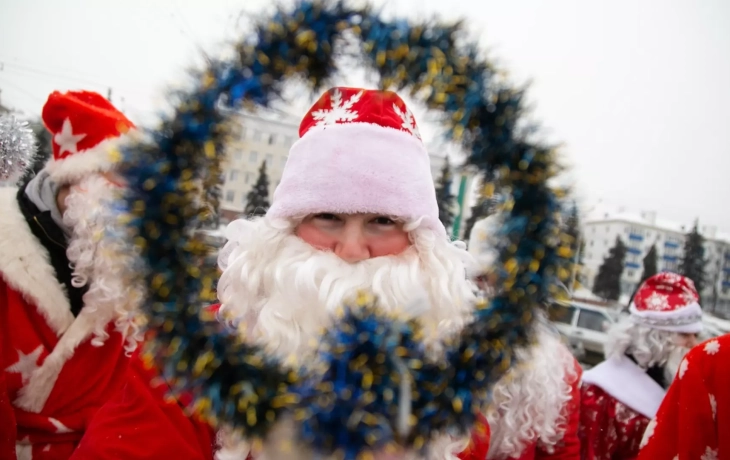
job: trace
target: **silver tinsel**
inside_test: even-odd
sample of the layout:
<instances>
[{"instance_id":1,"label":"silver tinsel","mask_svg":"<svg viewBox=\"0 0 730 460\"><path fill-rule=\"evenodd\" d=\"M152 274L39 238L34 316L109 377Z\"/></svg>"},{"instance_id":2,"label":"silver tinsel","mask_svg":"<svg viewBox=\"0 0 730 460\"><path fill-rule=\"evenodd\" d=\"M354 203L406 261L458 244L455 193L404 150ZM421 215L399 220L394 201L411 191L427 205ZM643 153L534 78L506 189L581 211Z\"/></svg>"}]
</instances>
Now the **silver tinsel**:
<instances>
[{"instance_id":1,"label":"silver tinsel","mask_svg":"<svg viewBox=\"0 0 730 460\"><path fill-rule=\"evenodd\" d=\"M4 181L11 180L15 175L19 175L32 163L36 150L36 142L35 137L27 122L19 120L11 115L0 116L0 181Z\"/></svg>"}]
</instances>

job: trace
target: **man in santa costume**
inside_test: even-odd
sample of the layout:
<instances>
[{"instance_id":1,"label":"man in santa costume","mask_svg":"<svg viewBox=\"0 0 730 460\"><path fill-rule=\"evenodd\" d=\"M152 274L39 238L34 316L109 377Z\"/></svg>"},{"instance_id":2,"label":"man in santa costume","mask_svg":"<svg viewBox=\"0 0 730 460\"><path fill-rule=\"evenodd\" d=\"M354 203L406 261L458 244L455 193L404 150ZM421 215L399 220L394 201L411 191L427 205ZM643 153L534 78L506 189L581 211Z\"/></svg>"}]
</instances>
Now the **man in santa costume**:
<instances>
[{"instance_id":1,"label":"man in santa costume","mask_svg":"<svg viewBox=\"0 0 730 460\"><path fill-rule=\"evenodd\" d=\"M536 326L537 338L534 344L518 351L520 363L498 382L492 391L492 404L485 413L491 435L488 441L488 453L484 458L497 460L518 459L580 459L580 444L577 436L579 419L581 367L561 340L559 334L544 317L540 317ZM483 267L491 267L498 256L494 239L500 224L500 214L495 214L477 222L470 237L469 250ZM479 446L474 441L471 446Z\"/></svg>"},{"instance_id":2,"label":"man in santa costume","mask_svg":"<svg viewBox=\"0 0 730 460\"><path fill-rule=\"evenodd\" d=\"M119 387L127 370L128 354L136 345L136 328L131 315L141 294L115 266L124 263L127 254L114 244L98 237L112 223L110 207L117 185L111 171L114 160L109 157L110 147L134 125L99 94L83 91L53 92L42 109L43 122L52 135L53 157L37 175L18 188L0 188L0 381L0 403L12 409L0 412L0 425L4 441L14 444L12 459L68 459L94 413Z\"/></svg>"},{"instance_id":3,"label":"man in santa costume","mask_svg":"<svg viewBox=\"0 0 730 460\"><path fill-rule=\"evenodd\" d=\"M638 460L666 460L683 459L722 460L730 458L730 376L730 335L724 335L717 338L711 339L693 348L685 357L680 366L676 377L669 389L655 417L650 423L645 432Z\"/></svg>"},{"instance_id":4,"label":"man in santa costume","mask_svg":"<svg viewBox=\"0 0 730 460\"><path fill-rule=\"evenodd\" d=\"M233 221L226 230L227 243L218 256L223 273L218 285L220 320L247 324L247 340L257 341L281 359L307 364L314 355L322 330L332 324L336 309L360 290L368 290L379 298L380 306L388 310L406 309L415 303L423 309L412 313L420 316L433 344L461 328L469 319L475 297L475 286L469 281L467 271L473 262L462 243L451 243L440 220L428 155L411 112L395 93L351 88L332 88L319 99L301 121L299 140L293 145L270 209L263 218ZM89 458L142 458L162 458L171 441L150 431L145 438L144 457L133 456L132 446L145 430L134 431L132 425L114 422L125 418L128 408L120 401L106 416L105 428L97 432L102 441ZM279 453L275 440L267 444L261 452L251 452L249 444L222 430L216 459L246 459L310 458L313 454L304 448ZM452 458L466 447L469 439L442 438L432 444L426 457L440 460ZM137 411L146 426L165 425L171 414ZM278 439L294 440L295 436L285 424L277 428ZM131 386L121 393L127 401L139 400L139 390Z\"/></svg>"},{"instance_id":5,"label":"man in santa costume","mask_svg":"<svg viewBox=\"0 0 730 460\"><path fill-rule=\"evenodd\" d=\"M702 312L694 283L689 279L673 273L665 272L653 276L642 283L635 295L629 309L630 314L612 327L606 347L607 360L584 374L581 401L581 423L580 428L582 459L634 459L638 454L642 438L649 422L656 414L680 362L685 353L695 344L697 335L702 329Z\"/></svg>"}]
</instances>

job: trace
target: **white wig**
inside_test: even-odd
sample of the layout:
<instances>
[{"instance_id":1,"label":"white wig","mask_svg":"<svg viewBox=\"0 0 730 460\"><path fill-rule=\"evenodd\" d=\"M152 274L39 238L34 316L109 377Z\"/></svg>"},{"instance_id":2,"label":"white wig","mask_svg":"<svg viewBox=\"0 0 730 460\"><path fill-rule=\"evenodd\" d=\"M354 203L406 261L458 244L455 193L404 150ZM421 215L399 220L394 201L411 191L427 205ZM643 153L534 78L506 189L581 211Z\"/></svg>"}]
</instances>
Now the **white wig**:
<instances>
[{"instance_id":1,"label":"white wig","mask_svg":"<svg viewBox=\"0 0 730 460\"><path fill-rule=\"evenodd\" d=\"M647 369L653 366L661 366L666 364L672 353L677 347L677 333L656 329L643 325L635 323L631 317L625 317L612 326L608 333L608 340L605 346L607 359L628 354L632 356L641 368Z\"/></svg>"},{"instance_id":2,"label":"white wig","mask_svg":"<svg viewBox=\"0 0 730 460\"><path fill-rule=\"evenodd\" d=\"M487 413L491 434L488 459L500 460L520 456L527 447L536 444L541 448L549 452L562 440L567 427L568 405L572 397L572 387L580 377L575 360L570 352L560 340L559 335L551 329L544 318L540 317L536 323L537 343L516 351L520 364L510 370L493 388L492 403Z\"/></svg>"},{"instance_id":3,"label":"white wig","mask_svg":"<svg viewBox=\"0 0 730 460\"><path fill-rule=\"evenodd\" d=\"M101 346L108 338L107 328L110 322L114 322L116 329L121 332L127 341L125 349L129 353L134 350L141 337L138 315L138 307L142 300L144 290L133 271L134 248L124 242L124 238L110 237L110 232L124 230L117 228L117 217L114 212L113 203L118 197L114 186L101 174L91 174L72 187L65 201L66 207L63 217L64 224L72 230L66 253L73 271L72 284L76 287L89 286L83 298L84 308L94 312L94 332L93 345Z\"/></svg>"}]
</instances>

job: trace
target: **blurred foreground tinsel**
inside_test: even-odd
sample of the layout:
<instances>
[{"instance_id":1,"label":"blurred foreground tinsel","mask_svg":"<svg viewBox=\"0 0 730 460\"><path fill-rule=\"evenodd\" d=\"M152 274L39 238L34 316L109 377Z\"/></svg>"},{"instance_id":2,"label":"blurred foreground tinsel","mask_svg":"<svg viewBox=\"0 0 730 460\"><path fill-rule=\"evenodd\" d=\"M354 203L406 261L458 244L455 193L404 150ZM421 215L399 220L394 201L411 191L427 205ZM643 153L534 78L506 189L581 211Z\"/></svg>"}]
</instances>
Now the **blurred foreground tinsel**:
<instances>
[{"instance_id":1,"label":"blurred foreground tinsel","mask_svg":"<svg viewBox=\"0 0 730 460\"><path fill-rule=\"evenodd\" d=\"M19 120L11 115L4 115L0 117L0 181L7 181L19 175L32 163L36 150L36 142L35 137L27 122Z\"/></svg>"},{"instance_id":2,"label":"blurred foreground tinsel","mask_svg":"<svg viewBox=\"0 0 730 460\"><path fill-rule=\"evenodd\" d=\"M300 440L322 454L336 453L348 459L396 444L417 450L438 434L465 435L473 424L476 412L487 404L489 389L511 366L514 348L528 344L534 311L549 296L558 260L557 200L547 181L556 172L553 149L530 141L517 128L523 112L523 93L502 83L474 45L458 43L463 33L458 25L410 24L405 21L386 21L368 8L351 8L344 4L305 1L256 25L255 39L242 40L236 47L235 60L214 62L197 75L194 89L176 94L176 112L145 140L124 149L125 175L130 185L127 218L142 256L149 296L144 308L156 336L145 352L158 362L176 390L194 392L194 411L214 424L231 423L250 439L261 441L285 413L299 422ZM229 330L201 306L214 300L216 267L207 262L210 250L194 232L213 205L205 200L218 183L228 128L219 104L238 107L242 104L266 105L279 95L287 79L300 78L318 91L336 71L336 51L347 40L359 40L362 61L379 74L382 88L406 90L431 109L442 112L451 137L470 152L468 160L501 188L512 192L511 208L502 228L498 296L475 307L475 320L446 346L445 357L437 361L428 358L418 323L385 316L377 309L377 300L361 298L346 306L338 323L323 337L320 357L324 365L322 372L311 373L289 368Z\"/></svg>"}]
</instances>

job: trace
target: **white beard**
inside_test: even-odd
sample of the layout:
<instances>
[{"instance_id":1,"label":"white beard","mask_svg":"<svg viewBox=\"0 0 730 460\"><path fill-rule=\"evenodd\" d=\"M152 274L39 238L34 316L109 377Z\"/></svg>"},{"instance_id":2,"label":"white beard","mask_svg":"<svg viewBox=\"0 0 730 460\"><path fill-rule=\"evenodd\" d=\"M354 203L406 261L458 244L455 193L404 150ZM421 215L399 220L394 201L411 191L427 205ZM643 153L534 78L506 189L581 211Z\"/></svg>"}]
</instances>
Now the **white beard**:
<instances>
[{"instance_id":1,"label":"white beard","mask_svg":"<svg viewBox=\"0 0 730 460\"><path fill-rule=\"evenodd\" d=\"M95 312L95 320L93 345L101 346L108 337L107 328L111 320L127 340L126 350L131 353L140 339L140 326L136 317L137 308L142 300L144 291L138 280L133 267L134 248L124 242L113 206L118 190L103 176L94 173L73 186L65 202L67 207L63 216L64 224L73 230L68 243L67 256L73 269L72 284L76 287L89 286L83 298L85 308Z\"/></svg>"},{"instance_id":2,"label":"white beard","mask_svg":"<svg viewBox=\"0 0 730 460\"><path fill-rule=\"evenodd\" d=\"M690 348L680 347L682 346L677 346L670 351L669 356L665 365L664 366L664 377L665 381L668 385L671 384L677 374L680 365L685 355L689 352Z\"/></svg>"},{"instance_id":3,"label":"white beard","mask_svg":"<svg viewBox=\"0 0 730 460\"><path fill-rule=\"evenodd\" d=\"M536 442L543 449L550 452L563 437L566 429L566 405L571 399L571 384L575 383L579 376L575 368L575 359L559 338L541 319L537 323L537 343L527 348L517 350L517 357L522 361L498 382L492 390L492 402L486 414L490 426L491 434L488 459L501 460L514 457L519 458L526 448Z\"/></svg>"},{"instance_id":4,"label":"white beard","mask_svg":"<svg viewBox=\"0 0 730 460\"><path fill-rule=\"evenodd\" d=\"M223 315L243 322L244 334L265 345L280 357L309 357L324 329L332 324L334 315L344 302L362 290L370 292L378 298L380 307L389 312L400 311L421 318L429 338L435 342L461 329L470 316L475 298L475 287L466 275L472 260L462 246L439 239L428 229L412 230L413 246L400 255L375 258L352 264L342 260L331 252L317 250L293 234L294 224L287 222L273 222L263 218L255 221L238 220L230 224L226 231L228 242L219 256L219 264L224 271L218 285L218 294Z\"/></svg>"},{"instance_id":5,"label":"white beard","mask_svg":"<svg viewBox=\"0 0 730 460\"><path fill-rule=\"evenodd\" d=\"M218 285L221 313L225 318L243 322L237 325L247 338L262 344L282 359L294 358L300 363L310 363L322 331L333 324L333 316L346 300L362 289L377 296L381 308L389 312L399 311L420 318L426 330L429 344L437 347L441 340L458 331L470 319L475 299L475 287L467 276L474 263L462 244L441 240L429 230L408 228L414 245L400 255L374 258L353 264L345 262L330 252L315 249L293 234L296 223L269 220L264 217L253 221L239 220L230 224L226 231L228 242L219 255L219 265L223 272ZM318 457L302 445L283 453L278 447L295 438L294 428L289 422L281 422L268 439L263 451L255 455L256 460L307 459ZM375 460L458 460L457 455L466 447L468 440L443 436L431 441L425 457L409 451L396 455L376 453ZM217 460L244 458L250 449L245 440L232 438L229 433L219 433L219 442L222 448L216 455Z\"/></svg>"}]
</instances>

